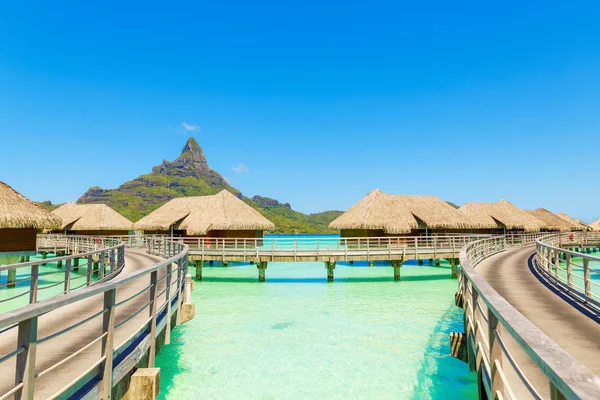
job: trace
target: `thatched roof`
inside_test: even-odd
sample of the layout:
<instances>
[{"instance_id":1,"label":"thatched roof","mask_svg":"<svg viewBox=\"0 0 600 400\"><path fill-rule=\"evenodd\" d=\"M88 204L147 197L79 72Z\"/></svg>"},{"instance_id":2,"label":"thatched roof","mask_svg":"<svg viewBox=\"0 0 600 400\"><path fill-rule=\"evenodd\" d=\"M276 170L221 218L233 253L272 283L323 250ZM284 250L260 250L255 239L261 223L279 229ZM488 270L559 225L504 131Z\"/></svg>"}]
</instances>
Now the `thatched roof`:
<instances>
[{"instance_id":1,"label":"thatched roof","mask_svg":"<svg viewBox=\"0 0 600 400\"><path fill-rule=\"evenodd\" d=\"M574 218L563 212L561 212L557 214L557 216L576 226L578 231L579 230L591 230L592 228L588 225L582 221Z\"/></svg>"},{"instance_id":2,"label":"thatched roof","mask_svg":"<svg viewBox=\"0 0 600 400\"><path fill-rule=\"evenodd\" d=\"M5 183L0 181L0 228L21 228L52 229L57 228L60 224L60 219L49 212L43 209L16 191L11 187Z\"/></svg>"},{"instance_id":3,"label":"thatched roof","mask_svg":"<svg viewBox=\"0 0 600 400\"><path fill-rule=\"evenodd\" d=\"M388 234L397 234L410 233L412 229L471 229L484 228L460 213L453 207L436 197L432 196L400 195L387 194L378 189L375 189L330 224L331 229L343 230L350 229L383 230Z\"/></svg>"},{"instance_id":4,"label":"thatched roof","mask_svg":"<svg viewBox=\"0 0 600 400\"><path fill-rule=\"evenodd\" d=\"M504 228L508 230L522 230L530 232L536 232L546 228L545 223L509 202L505 200L501 200L497 203L475 202L467 203L458 209L460 212L483 225L492 228Z\"/></svg>"},{"instance_id":5,"label":"thatched roof","mask_svg":"<svg viewBox=\"0 0 600 400\"><path fill-rule=\"evenodd\" d=\"M140 220L135 225L136 229L167 231L174 224L176 229L185 230L188 235L205 235L212 230L258 230L273 229L275 225L254 209L226 190L215 195L176 198L171 200Z\"/></svg>"},{"instance_id":6,"label":"thatched roof","mask_svg":"<svg viewBox=\"0 0 600 400\"><path fill-rule=\"evenodd\" d=\"M63 222L60 228L75 231L80 231L131 230L134 224L105 204L77 204L69 202L51 212L61 218Z\"/></svg>"},{"instance_id":7,"label":"thatched roof","mask_svg":"<svg viewBox=\"0 0 600 400\"><path fill-rule=\"evenodd\" d=\"M600 218L591 223L588 225L595 231L600 231Z\"/></svg>"},{"instance_id":8,"label":"thatched roof","mask_svg":"<svg viewBox=\"0 0 600 400\"><path fill-rule=\"evenodd\" d=\"M578 229L577 226L561 218L549 211L543 208L539 208L535 210L527 210L527 212L534 216L545 224L545 229L552 231L568 232L573 231Z\"/></svg>"}]
</instances>

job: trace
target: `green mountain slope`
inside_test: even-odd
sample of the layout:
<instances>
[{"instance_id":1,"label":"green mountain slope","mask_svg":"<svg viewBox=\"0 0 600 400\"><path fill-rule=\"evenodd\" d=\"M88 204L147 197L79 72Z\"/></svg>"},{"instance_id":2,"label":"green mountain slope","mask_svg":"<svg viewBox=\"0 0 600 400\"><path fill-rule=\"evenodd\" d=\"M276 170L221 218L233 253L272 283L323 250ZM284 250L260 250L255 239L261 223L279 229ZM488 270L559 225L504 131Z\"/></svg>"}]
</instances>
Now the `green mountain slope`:
<instances>
[{"instance_id":1,"label":"green mountain slope","mask_svg":"<svg viewBox=\"0 0 600 400\"><path fill-rule=\"evenodd\" d=\"M161 165L154 167L151 173L143 175L114 189L104 189L97 187L90 188L77 202L82 203L105 203L132 221L136 221L175 197L197 196L215 194L224 189L229 191L256 209L275 224L277 228L271 233L329 233L328 224L342 212L334 211L308 215L293 210L288 203L283 204L274 199L258 196L251 198L243 196L240 191L234 188L217 172L210 168L202 150L194 138L189 138L180 155L176 160L171 162L164 160Z\"/></svg>"}]
</instances>

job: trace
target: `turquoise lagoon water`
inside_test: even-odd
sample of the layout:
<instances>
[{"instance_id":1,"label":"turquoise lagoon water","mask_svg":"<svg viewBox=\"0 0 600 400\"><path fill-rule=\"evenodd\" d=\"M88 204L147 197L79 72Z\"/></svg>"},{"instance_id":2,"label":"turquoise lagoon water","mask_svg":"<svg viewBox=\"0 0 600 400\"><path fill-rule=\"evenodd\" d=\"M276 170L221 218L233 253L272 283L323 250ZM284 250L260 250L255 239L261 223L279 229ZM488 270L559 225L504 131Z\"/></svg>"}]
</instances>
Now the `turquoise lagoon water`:
<instances>
[{"instance_id":1,"label":"turquoise lagoon water","mask_svg":"<svg viewBox=\"0 0 600 400\"><path fill-rule=\"evenodd\" d=\"M590 262L589 264L590 270L590 278L592 282L590 286L591 291L595 295L594 300L600 300L600 262ZM584 276L583 263L583 259L579 257L573 257L572 262L573 284L577 286L579 290L583 291L584 285L582 277ZM560 264L559 274L565 283L567 279L566 267L567 268L566 262L561 261ZM600 257L600 253L590 253L589 256ZM555 268L551 269L555 274Z\"/></svg>"},{"instance_id":2,"label":"turquoise lagoon water","mask_svg":"<svg viewBox=\"0 0 600 400\"><path fill-rule=\"evenodd\" d=\"M64 284L57 284L64 281L64 261L62 267L58 268L57 263L51 260L56 256L50 252L47 256L46 266L39 266L38 293L38 301L45 300L60 294L64 292ZM8 288L3 286L0 290L0 312L6 312L29 304L29 295L27 294L12 300L4 301L30 290L30 280L26 279L30 277L31 271L30 267L18 268L16 279L18 283L15 288ZM71 290L75 290L79 286L86 282L86 276L87 260L81 259L79 271L71 271ZM3 271L0 275L0 284L6 284L8 277L7 272ZM43 259L40 254L30 257L30 261L38 261ZM99 276L95 273L91 279L98 280Z\"/></svg>"},{"instance_id":3,"label":"turquoise lagoon water","mask_svg":"<svg viewBox=\"0 0 600 400\"><path fill-rule=\"evenodd\" d=\"M195 319L172 331L171 344L163 347L157 357L157 366L161 368L161 399L477 399L475 374L469 373L467 365L449 356L448 332L463 330L461 310L453 305L457 281L450 278L450 266L442 263L442 267L406 265L402 268L402 282L393 282L393 269L384 263L369 267L367 263L337 264L334 283L326 283L326 271L323 263L268 263L266 283L257 283L257 266L239 263L224 267L217 265L203 268L203 282L197 282L192 294L196 307Z\"/></svg>"}]
</instances>

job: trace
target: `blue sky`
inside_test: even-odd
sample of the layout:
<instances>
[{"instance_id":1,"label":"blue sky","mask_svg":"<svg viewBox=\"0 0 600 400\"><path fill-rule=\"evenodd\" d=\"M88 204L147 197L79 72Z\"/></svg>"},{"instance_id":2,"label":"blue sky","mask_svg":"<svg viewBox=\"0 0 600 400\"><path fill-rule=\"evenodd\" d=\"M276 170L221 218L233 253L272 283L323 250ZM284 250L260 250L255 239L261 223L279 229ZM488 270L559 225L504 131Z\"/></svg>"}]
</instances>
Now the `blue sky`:
<instances>
[{"instance_id":1,"label":"blue sky","mask_svg":"<svg viewBox=\"0 0 600 400\"><path fill-rule=\"evenodd\" d=\"M245 194L274 197L304 212L347 208L375 187L391 193L431 194L453 202L510 200L522 208L545 207L555 212L564 211L588 221L600 217L600 185L597 180L600 121L600 3L590 1L468 2L429 1L417 2L326 2L296 1L128 3L118 2L32 2L0 2L0 178L34 200L75 201L90 185L111 188L147 172L164 158L175 159L188 136L196 136L211 165Z\"/></svg>"}]
</instances>

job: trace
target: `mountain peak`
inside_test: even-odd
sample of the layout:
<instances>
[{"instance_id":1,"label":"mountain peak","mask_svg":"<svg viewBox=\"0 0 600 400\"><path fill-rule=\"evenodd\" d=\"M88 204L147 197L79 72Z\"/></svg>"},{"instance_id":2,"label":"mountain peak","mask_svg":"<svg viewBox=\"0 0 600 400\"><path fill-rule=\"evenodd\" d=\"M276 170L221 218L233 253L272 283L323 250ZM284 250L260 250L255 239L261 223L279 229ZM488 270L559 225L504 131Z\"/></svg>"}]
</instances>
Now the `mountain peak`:
<instances>
[{"instance_id":1,"label":"mountain peak","mask_svg":"<svg viewBox=\"0 0 600 400\"><path fill-rule=\"evenodd\" d=\"M182 150L182 154L185 153L198 153L196 152L202 153L202 149L194 137L190 137L187 141L185 145Z\"/></svg>"},{"instance_id":2,"label":"mountain peak","mask_svg":"<svg viewBox=\"0 0 600 400\"><path fill-rule=\"evenodd\" d=\"M153 168L153 171L163 175L180 176L192 176L199 177L209 175L213 175L219 181L219 185L224 183L223 177L221 177L209 168L207 161L202 149L194 137L190 137L187 141L183 148L180 156L175 161L171 162L165 160L161 165Z\"/></svg>"}]
</instances>

